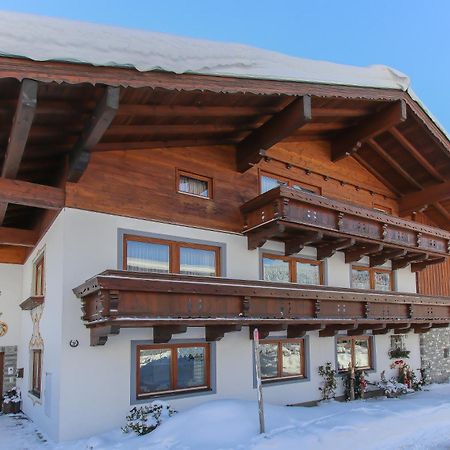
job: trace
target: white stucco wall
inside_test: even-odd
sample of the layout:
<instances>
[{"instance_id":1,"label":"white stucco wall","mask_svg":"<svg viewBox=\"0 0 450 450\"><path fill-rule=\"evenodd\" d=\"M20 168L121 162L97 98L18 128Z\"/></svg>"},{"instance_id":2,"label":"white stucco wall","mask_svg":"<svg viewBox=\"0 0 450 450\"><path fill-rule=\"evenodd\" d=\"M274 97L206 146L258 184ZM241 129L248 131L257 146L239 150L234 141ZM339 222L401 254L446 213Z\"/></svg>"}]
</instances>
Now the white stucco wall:
<instances>
[{"instance_id":1,"label":"white stucco wall","mask_svg":"<svg viewBox=\"0 0 450 450\"><path fill-rule=\"evenodd\" d=\"M21 334L21 312L19 305L22 301L22 284L23 266L14 264L0 264L0 320L8 325L8 332L2 337L0 337L0 347L9 346L18 346Z\"/></svg>"},{"instance_id":2,"label":"white stucco wall","mask_svg":"<svg viewBox=\"0 0 450 450\"><path fill-rule=\"evenodd\" d=\"M18 355L18 368L24 368L24 376L22 380L18 379L18 386L22 393L22 408L25 413L54 439L59 439L59 389L61 362L61 330L63 326L62 315L62 306L63 254L62 250L63 222L63 215L59 215L32 253L23 267L22 299L28 298L33 292L34 264L38 256L44 253L45 273L45 303L40 324L40 332L44 342L41 394L41 398L37 399L28 393L31 386L30 361L30 354L29 345L33 330L30 311L21 311L21 336Z\"/></svg>"},{"instance_id":3,"label":"white stucco wall","mask_svg":"<svg viewBox=\"0 0 450 450\"><path fill-rule=\"evenodd\" d=\"M130 408L130 380L134 372L131 366L131 341L152 340L152 329L121 329L119 336L111 336L105 346L90 347L88 331L81 320L81 304L71 290L90 277L106 269L119 269L118 229L219 243L226 246L226 277L259 280L261 250L248 251L246 238L240 235L166 224L65 208L52 225L24 266L0 265L2 320L17 324L7 333L8 345L19 345L18 367L24 367L24 379L17 382L23 394L23 411L55 440L67 440L86 436L120 426ZM227 334L224 339L215 343L216 393L198 396L169 398L176 409L183 409L200 402L221 398L255 398L253 371L252 341L248 339L248 328L244 327L241 332ZM319 398L320 379L317 374L318 365L336 361L335 338L319 338L317 332L310 332L307 341L308 367L309 379L296 382L264 385L265 401L282 404L303 402ZM44 340L42 394L40 401L27 393L30 387L30 359L29 344L32 333L31 312L19 310L18 304L32 294L34 261L43 251L45 255L45 304L39 330ZM325 282L332 286L349 287L351 266L345 263L343 253L339 252L325 262ZM371 380L379 379L382 369L390 376L388 352L390 345L390 335L382 335L375 338L374 353L376 371L369 374ZM408 268L396 272L396 285L399 290L415 292L415 277ZM419 335L408 334L406 342L411 354L410 366L420 368ZM186 334L173 336L175 340L204 339L204 328L190 328ZM283 252L283 244L269 241L262 251ZM306 257L315 257L315 248L305 248L300 254ZM73 339L80 341L78 347L72 348L68 342ZM368 263L363 259L359 264Z\"/></svg>"},{"instance_id":4,"label":"white stucco wall","mask_svg":"<svg viewBox=\"0 0 450 450\"><path fill-rule=\"evenodd\" d=\"M80 302L72 292L72 288L105 269L118 269L118 230L122 229L214 242L226 244L226 275L231 278L258 279L260 275L260 250L248 251L246 239L239 235L192 228L109 215L68 209L60 215L63 226L61 247L63 275L61 290L62 300L60 347L60 419L58 437L63 440L86 436L122 425L130 406L131 340L152 340L152 329L122 329L118 336L111 336L104 347L89 347L89 333L80 319ZM244 328L240 333L230 333L222 340L216 343L216 394L170 399L175 408L182 409L204 401L221 398L254 398L252 362L252 343L248 338L248 328ZM329 361L335 363L335 338L319 338L317 331L309 334L309 365L310 380L293 383L266 385L264 389L266 401L281 404L303 402L319 398L320 379L317 375L317 367ZM350 266L344 263L344 255L339 252L326 262L326 278L328 285L350 287ZM375 362L376 372L369 375L369 379L378 379L382 370L389 372L390 361L387 353L390 346L390 336L375 337ZM415 278L408 269L398 272L396 284L406 290L415 291ZM407 337L408 348L411 352L411 367L420 367L419 352L419 339L415 334ZM173 336L178 340L198 338L204 339L203 328L192 328L186 334ZM283 247L281 243L269 242L263 250L282 251ZM315 256L315 250L307 247L301 254L305 256ZM78 348L71 348L68 343L72 338L79 341Z\"/></svg>"}]
</instances>

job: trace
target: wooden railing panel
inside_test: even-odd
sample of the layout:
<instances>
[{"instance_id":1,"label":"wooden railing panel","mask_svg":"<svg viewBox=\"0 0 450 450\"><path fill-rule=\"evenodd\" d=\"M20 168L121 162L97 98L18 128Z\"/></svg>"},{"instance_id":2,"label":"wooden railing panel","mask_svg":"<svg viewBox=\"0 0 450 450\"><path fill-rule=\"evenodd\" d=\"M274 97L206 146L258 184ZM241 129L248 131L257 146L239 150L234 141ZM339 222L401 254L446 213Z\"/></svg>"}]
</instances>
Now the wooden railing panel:
<instances>
[{"instance_id":1,"label":"wooden railing panel","mask_svg":"<svg viewBox=\"0 0 450 450\"><path fill-rule=\"evenodd\" d=\"M250 249L263 245L265 241L272 239L286 241L304 232L317 230L323 234L322 241L326 244L333 240L351 237L357 239L355 245L360 247L372 243L380 244L384 250L406 249L412 256L411 262L422 261L421 265L414 268L422 270L429 264L441 262L439 258L450 256L450 233L444 230L402 219L345 202L326 198L316 194L303 192L289 187L279 187L267 192L244 204L241 208L244 218L244 233L248 236ZM416 254L423 254L425 258L415 259ZM316 242L315 246L320 246L321 242ZM369 250L373 253L373 247Z\"/></svg>"}]
</instances>

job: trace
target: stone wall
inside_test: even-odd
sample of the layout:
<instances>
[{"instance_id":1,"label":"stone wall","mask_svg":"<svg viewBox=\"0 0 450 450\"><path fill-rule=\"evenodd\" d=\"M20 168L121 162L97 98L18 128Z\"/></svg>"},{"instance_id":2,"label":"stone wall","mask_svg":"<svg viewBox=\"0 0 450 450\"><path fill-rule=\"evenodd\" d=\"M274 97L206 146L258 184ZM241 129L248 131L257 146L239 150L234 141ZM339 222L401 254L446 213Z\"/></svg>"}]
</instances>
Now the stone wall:
<instances>
[{"instance_id":1,"label":"stone wall","mask_svg":"<svg viewBox=\"0 0 450 450\"><path fill-rule=\"evenodd\" d=\"M450 329L433 329L430 331L421 335L421 351L422 367L428 370L428 375L431 381L437 383L450 382Z\"/></svg>"},{"instance_id":2,"label":"stone wall","mask_svg":"<svg viewBox=\"0 0 450 450\"><path fill-rule=\"evenodd\" d=\"M11 389L16 386L17 359L17 346L6 346L4 347L0 347L0 353L4 353L4 369L3 374L0 375L3 377L3 393ZM0 391L0 396L2 394Z\"/></svg>"}]
</instances>

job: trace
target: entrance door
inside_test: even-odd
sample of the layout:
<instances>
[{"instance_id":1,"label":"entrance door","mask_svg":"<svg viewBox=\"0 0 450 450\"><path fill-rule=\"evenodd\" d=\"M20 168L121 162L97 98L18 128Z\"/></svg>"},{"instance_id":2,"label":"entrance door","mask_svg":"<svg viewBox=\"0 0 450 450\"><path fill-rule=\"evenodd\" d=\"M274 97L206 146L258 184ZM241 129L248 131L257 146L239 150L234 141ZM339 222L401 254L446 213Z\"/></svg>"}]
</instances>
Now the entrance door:
<instances>
[{"instance_id":1,"label":"entrance door","mask_svg":"<svg viewBox=\"0 0 450 450\"><path fill-rule=\"evenodd\" d=\"M0 352L0 397L4 396L3 395L3 387L4 369L4 353L2 352Z\"/></svg>"}]
</instances>

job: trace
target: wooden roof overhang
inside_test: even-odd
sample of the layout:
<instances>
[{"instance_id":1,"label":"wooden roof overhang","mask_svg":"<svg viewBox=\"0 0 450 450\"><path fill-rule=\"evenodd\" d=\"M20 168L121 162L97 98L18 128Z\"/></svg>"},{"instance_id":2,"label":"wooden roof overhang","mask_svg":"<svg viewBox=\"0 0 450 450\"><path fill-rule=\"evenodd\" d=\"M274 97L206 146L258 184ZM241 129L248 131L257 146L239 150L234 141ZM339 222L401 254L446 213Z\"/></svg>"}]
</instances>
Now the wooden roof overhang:
<instances>
[{"instance_id":1,"label":"wooden roof overhang","mask_svg":"<svg viewBox=\"0 0 450 450\"><path fill-rule=\"evenodd\" d=\"M450 321L450 301L446 298L403 293L374 291L255 281L118 271L108 270L97 275L73 290L82 301L83 319L91 334L91 345L103 345L110 334L118 334L121 328L153 328L155 342L168 342L173 334L185 332L187 327L205 327L206 340L219 340L225 333L240 330L242 326L258 327L263 335L267 336L270 331L287 330L288 337L302 337L306 331L319 330L321 336L333 336L341 329L351 335L371 330L375 334L383 334L391 330L404 333L413 330L418 333L423 333L434 327L447 327Z\"/></svg>"},{"instance_id":2,"label":"wooden roof overhang","mask_svg":"<svg viewBox=\"0 0 450 450\"><path fill-rule=\"evenodd\" d=\"M398 90L186 74L180 75L161 72L139 72L133 69L104 67L58 62L40 62L15 58L0 58L0 156L3 160L0 181L0 228L0 261L22 263L35 241L42 233L54 212L64 207L64 182L78 182L87 166L92 152L143 150L158 148L228 145L236 147L236 168L243 172L265 157L275 143L323 140L330 142L332 160L354 157L385 184L400 200L402 215L423 210L440 227L450 230L450 145L448 139L422 108L408 93Z\"/></svg>"},{"instance_id":3,"label":"wooden roof overhang","mask_svg":"<svg viewBox=\"0 0 450 450\"><path fill-rule=\"evenodd\" d=\"M398 269L411 264L411 271L416 272L424 269L429 265L440 263L450 256L450 232L399 218L371 209L363 208L347 202L330 199L317 194L305 192L292 188L281 186L264 193L244 204L241 209L244 216L245 226L244 232L248 238L248 248L252 250L262 246L268 240L279 240L284 242L286 255L296 254L307 245L316 247L318 260L330 257L337 251L344 251L346 264L358 261L364 256L369 256L371 267L381 265L391 259L393 269Z\"/></svg>"}]
</instances>

